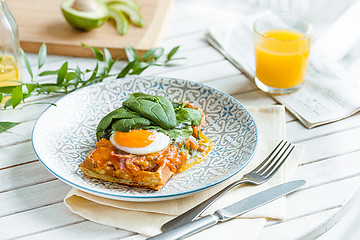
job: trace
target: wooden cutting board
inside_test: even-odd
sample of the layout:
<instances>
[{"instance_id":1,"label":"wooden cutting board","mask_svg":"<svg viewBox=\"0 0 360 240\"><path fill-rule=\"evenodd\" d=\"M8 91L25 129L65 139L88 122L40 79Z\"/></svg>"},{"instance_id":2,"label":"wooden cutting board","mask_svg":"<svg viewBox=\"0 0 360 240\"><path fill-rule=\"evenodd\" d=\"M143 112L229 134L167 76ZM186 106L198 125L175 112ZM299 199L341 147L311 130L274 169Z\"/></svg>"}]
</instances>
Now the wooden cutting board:
<instances>
[{"instance_id":1,"label":"wooden cutting board","mask_svg":"<svg viewBox=\"0 0 360 240\"><path fill-rule=\"evenodd\" d=\"M117 57L122 59L126 59L124 47L133 46L140 55L152 47L158 46L167 17L170 15L170 11L173 4L173 0L136 0L142 6L141 11L146 26L140 28L130 24L128 33L124 36L118 34L113 23L108 21L101 27L88 32L82 32L73 28L67 23L62 14L60 7L62 0L8 0L7 4L19 27L20 43L23 50L27 52L38 52L42 43L46 43L48 52L50 54L89 57L94 57L90 49L82 47L80 43L84 43L91 46L101 48L105 47L108 48L113 57Z\"/></svg>"}]
</instances>

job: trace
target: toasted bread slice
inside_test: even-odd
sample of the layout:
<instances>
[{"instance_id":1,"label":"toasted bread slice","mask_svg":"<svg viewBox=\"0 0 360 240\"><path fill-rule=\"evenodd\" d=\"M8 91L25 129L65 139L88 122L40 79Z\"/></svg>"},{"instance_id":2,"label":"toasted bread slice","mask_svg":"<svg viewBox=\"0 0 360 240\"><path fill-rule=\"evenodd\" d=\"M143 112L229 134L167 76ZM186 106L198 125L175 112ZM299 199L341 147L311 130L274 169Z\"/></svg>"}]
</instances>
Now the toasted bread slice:
<instances>
[{"instance_id":1,"label":"toasted bread slice","mask_svg":"<svg viewBox=\"0 0 360 240\"><path fill-rule=\"evenodd\" d=\"M118 172L115 177L104 174L106 173L101 173L94 169L91 170L88 168L80 166L80 168L86 176L87 176L103 180L131 186L143 188L148 188L156 190L160 190L165 184L170 177L174 174L167 165L160 168L155 172L142 171L135 175L131 175L122 170ZM92 161L88 157L82 165L88 164L86 162Z\"/></svg>"},{"instance_id":2,"label":"toasted bread slice","mask_svg":"<svg viewBox=\"0 0 360 240\"><path fill-rule=\"evenodd\" d=\"M103 180L144 188L148 188L158 190L162 188L170 177L175 173L180 166L182 161L185 161L178 154L178 150L176 146L172 144L163 150L158 152L145 155L138 155L130 154L117 150L111 143L111 142L103 138L96 144L96 148L91 152L79 166L85 175Z\"/></svg>"}]
</instances>

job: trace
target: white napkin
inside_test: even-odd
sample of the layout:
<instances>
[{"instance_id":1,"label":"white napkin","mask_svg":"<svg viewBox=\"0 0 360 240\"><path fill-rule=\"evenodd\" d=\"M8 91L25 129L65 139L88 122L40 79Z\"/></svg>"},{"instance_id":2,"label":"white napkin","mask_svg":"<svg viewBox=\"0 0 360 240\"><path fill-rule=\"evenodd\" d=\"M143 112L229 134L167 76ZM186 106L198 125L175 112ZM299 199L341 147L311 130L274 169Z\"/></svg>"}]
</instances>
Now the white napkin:
<instances>
[{"instance_id":1,"label":"white napkin","mask_svg":"<svg viewBox=\"0 0 360 240\"><path fill-rule=\"evenodd\" d=\"M67 195L64 200L69 209L75 213L92 221L111 226L117 227L149 236L155 235L161 232L160 227L166 222L204 200L227 185L253 169L264 159L279 142L280 140L285 139L285 119L283 106L264 106L260 107L249 107L248 109L254 119L258 129L258 143L256 152L253 158L249 163L242 171L231 178L218 185L206 190L188 197L172 200L157 202L130 202L107 199L89 194L73 188ZM281 219L285 218L285 197L282 198L241 216L241 218L257 218L255 219L234 219L201 232L189 238L200 239L237 239L240 235L242 239L255 239L266 221L264 218ZM297 166L298 161L301 159L303 150L297 146L287 161L269 181L257 187L251 186L245 186L236 188L225 195L211 206L203 215L212 213L216 210L263 190L287 181Z\"/></svg>"}]
</instances>

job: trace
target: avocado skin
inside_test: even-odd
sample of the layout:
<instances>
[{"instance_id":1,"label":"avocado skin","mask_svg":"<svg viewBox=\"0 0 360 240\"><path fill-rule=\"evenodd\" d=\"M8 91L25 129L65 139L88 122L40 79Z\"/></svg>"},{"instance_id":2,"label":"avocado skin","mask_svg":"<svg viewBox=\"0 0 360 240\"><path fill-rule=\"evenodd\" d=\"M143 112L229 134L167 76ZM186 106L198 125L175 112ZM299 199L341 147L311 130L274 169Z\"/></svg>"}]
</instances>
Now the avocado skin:
<instances>
[{"instance_id":1,"label":"avocado skin","mask_svg":"<svg viewBox=\"0 0 360 240\"><path fill-rule=\"evenodd\" d=\"M74 18L74 16L68 12L62 9L63 14L68 23L71 25L75 28L82 31L88 31L101 26L106 22L108 18L107 16L101 19L91 19L80 17L78 17Z\"/></svg>"},{"instance_id":2,"label":"avocado skin","mask_svg":"<svg viewBox=\"0 0 360 240\"><path fill-rule=\"evenodd\" d=\"M81 31L88 31L92 29L97 28L103 25L108 19L109 14L106 6L106 12L104 12L104 16L100 18L91 18L91 12L89 12L89 17L85 16L81 16L81 14L85 14L80 12L80 15L76 15L77 10L73 9L70 11L65 8L63 3L61 9L63 14L67 22L75 28ZM64 3L69 1L70 0L65 0Z\"/></svg>"}]
</instances>

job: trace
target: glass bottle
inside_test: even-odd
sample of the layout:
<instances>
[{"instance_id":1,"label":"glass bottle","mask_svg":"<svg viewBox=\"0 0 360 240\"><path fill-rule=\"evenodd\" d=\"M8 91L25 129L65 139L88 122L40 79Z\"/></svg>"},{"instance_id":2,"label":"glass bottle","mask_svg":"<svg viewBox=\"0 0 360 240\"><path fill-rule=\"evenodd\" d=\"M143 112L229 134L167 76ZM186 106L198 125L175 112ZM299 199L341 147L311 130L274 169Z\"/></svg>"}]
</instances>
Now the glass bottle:
<instances>
[{"instance_id":1,"label":"glass bottle","mask_svg":"<svg viewBox=\"0 0 360 240\"><path fill-rule=\"evenodd\" d=\"M10 12L8 8L5 0L0 0L0 87L3 86L17 85L21 79L21 59L20 46L18 26L17 25L14 18Z\"/></svg>"}]
</instances>

